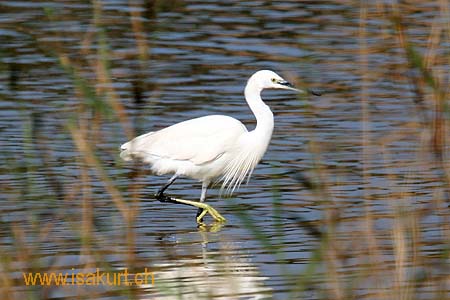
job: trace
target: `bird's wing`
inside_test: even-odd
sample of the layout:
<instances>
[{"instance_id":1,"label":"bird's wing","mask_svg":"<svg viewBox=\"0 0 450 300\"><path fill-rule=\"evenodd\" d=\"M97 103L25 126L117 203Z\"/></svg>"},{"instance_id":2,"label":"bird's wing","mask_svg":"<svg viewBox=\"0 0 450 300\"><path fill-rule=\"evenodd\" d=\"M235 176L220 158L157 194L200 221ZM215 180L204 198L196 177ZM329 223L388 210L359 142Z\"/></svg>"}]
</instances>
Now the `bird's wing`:
<instances>
[{"instance_id":1,"label":"bird's wing","mask_svg":"<svg viewBox=\"0 0 450 300\"><path fill-rule=\"evenodd\" d=\"M197 165L200 165L211 161L217 158L233 146L241 134L248 131L240 121L230 117L218 115L213 115L204 117L193 119L179 123L155 132L151 132L137 137L120 148L128 155L135 156L145 159L149 155L163 158L167 158L175 160L188 160Z\"/></svg>"}]
</instances>

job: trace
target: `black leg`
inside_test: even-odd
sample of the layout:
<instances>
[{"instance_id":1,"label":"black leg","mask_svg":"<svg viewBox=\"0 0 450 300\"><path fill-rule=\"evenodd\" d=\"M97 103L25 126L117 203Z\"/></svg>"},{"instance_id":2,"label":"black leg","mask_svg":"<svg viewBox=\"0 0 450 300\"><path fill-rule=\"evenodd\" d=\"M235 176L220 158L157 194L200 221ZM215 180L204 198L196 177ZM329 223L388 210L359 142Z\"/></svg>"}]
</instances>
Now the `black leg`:
<instances>
[{"instance_id":1,"label":"black leg","mask_svg":"<svg viewBox=\"0 0 450 300\"><path fill-rule=\"evenodd\" d=\"M161 202L171 202L178 203L174 201L168 196L164 195L164 191L179 177L176 175L174 175L162 188L158 190L159 191L155 194L155 198Z\"/></svg>"}]
</instances>

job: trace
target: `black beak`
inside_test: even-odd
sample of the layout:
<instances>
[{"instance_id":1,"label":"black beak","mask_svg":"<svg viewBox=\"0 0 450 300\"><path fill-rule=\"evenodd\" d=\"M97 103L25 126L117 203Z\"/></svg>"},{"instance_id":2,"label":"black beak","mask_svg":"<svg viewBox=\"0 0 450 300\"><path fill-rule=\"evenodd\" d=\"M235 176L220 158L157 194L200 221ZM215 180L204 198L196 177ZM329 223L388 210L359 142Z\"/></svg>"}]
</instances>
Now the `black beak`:
<instances>
[{"instance_id":1,"label":"black beak","mask_svg":"<svg viewBox=\"0 0 450 300\"><path fill-rule=\"evenodd\" d=\"M316 96L321 96L322 94L322 93L317 91L308 89L308 90L304 91L306 90L297 89L289 82L285 80L281 80L277 81L277 84L284 86L288 89L294 90L298 92L304 93L308 93L313 95Z\"/></svg>"},{"instance_id":2,"label":"black beak","mask_svg":"<svg viewBox=\"0 0 450 300\"><path fill-rule=\"evenodd\" d=\"M293 85L287 81L283 80L281 80L277 82L278 84L289 87L293 88Z\"/></svg>"}]
</instances>

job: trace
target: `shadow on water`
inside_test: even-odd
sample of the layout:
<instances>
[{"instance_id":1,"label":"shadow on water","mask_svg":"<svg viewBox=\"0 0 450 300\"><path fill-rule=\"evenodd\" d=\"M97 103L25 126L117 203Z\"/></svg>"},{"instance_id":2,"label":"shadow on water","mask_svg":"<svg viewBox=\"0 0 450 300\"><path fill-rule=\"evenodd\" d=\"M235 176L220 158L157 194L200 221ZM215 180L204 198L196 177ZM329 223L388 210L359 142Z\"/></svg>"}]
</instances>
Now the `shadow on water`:
<instances>
[{"instance_id":1,"label":"shadow on water","mask_svg":"<svg viewBox=\"0 0 450 300\"><path fill-rule=\"evenodd\" d=\"M5 1L0 4L0 142L2 146L0 172L0 293L4 299L211 299L444 299L450 294L448 286L450 172L448 154L449 10L447 1L372 2L324 1L245 1L240 3L188 0L154 1L37 2L33 1ZM195 209L156 202L152 196L168 178L152 176L144 166L126 164L118 158L118 146L138 134L168 126L179 121L209 114L224 114L236 117L252 130L256 121L243 101L243 88L249 75L261 68L273 69L300 87L323 91L322 98L296 98L287 93L268 91L262 95L276 115L272 143L249 183L231 198L220 197L217 189L212 189L207 200L229 220L223 227L196 228ZM114 285L90 285L76 280L76 275L94 273L98 272L119 273L128 270L131 281L147 268L154 274L154 284ZM170 195L194 201L200 197L200 184L183 178L170 187ZM26 285L25 275L68 273L74 274L77 286L56 284L57 277Z\"/></svg>"}]
</instances>

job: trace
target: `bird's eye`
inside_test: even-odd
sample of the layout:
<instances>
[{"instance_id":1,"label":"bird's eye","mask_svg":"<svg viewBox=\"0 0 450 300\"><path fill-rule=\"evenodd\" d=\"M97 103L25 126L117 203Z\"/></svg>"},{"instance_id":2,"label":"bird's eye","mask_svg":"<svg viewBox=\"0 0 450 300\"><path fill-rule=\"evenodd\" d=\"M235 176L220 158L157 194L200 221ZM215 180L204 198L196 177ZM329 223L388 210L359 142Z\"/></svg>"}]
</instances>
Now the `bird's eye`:
<instances>
[{"instance_id":1,"label":"bird's eye","mask_svg":"<svg viewBox=\"0 0 450 300\"><path fill-rule=\"evenodd\" d=\"M271 81L274 83L277 81L276 78L272 78Z\"/></svg>"}]
</instances>

